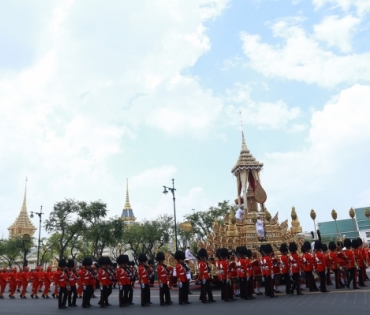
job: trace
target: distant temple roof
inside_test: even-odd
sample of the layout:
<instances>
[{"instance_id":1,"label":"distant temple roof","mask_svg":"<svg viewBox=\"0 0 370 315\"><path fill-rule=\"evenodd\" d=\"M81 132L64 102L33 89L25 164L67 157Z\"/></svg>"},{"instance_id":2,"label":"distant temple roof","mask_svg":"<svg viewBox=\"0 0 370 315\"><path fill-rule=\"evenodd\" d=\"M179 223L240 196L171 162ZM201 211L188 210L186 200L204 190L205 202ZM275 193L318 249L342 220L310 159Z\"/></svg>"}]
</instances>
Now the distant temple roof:
<instances>
[{"instance_id":1,"label":"distant temple roof","mask_svg":"<svg viewBox=\"0 0 370 315\"><path fill-rule=\"evenodd\" d=\"M9 234L10 237L15 236L21 236L25 234L27 234L31 236L32 237L37 228L33 225L30 219L28 214L26 201L27 187L27 180L24 194L24 198L20 213L19 214L14 223L8 228Z\"/></svg>"},{"instance_id":2,"label":"distant temple roof","mask_svg":"<svg viewBox=\"0 0 370 315\"><path fill-rule=\"evenodd\" d=\"M253 169L257 169L259 172L263 167L263 163L261 163L254 158L254 157L250 152L245 142L244 134L242 131L242 147L240 153L239 158L236 164L232 169L231 172L234 174L240 173L239 172L244 169L249 169L249 170Z\"/></svg>"},{"instance_id":3,"label":"distant temple roof","mask_svg":"<svg viewBox=\"0 0 370 315\"><path fill-rule=\"evenodd\" d=\"M122 211L121 218L122 219L125 221L132 221L132 222L136 221L133 211L130 204L129 197L128 183L128 179L127 178L126 196L126 200L125 205Z\"/></svg>"}]
</instances>

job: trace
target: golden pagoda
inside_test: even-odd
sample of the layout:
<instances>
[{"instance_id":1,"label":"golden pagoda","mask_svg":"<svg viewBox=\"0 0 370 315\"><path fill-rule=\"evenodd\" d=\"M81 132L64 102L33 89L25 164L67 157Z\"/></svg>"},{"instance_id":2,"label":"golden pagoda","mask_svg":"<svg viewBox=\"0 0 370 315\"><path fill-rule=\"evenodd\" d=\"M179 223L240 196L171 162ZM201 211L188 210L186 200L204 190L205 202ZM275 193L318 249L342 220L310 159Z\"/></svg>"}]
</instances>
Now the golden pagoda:
<instances>
[{"instance_id":1,"label":"golden pagoda","mask_svg":"<svg viewBox=\"0 0 370 315\"><path fill-rule=\"evenodd\" d=\"M9 237L18 236L22 236L26 234L27 234L31 237L32 237L37 229L32 223L30 219L29 220L29 215L27 209L26 199L27 189L27 179L26 181L26 185L24 194L24 198L20 213L19 214L15 221L8 229L9 233Z\"/></svg>"},{"instance_id":2,"label":"golden pagoda","mask_svg":"<svg viewBox=\"0 0 370 315\"><path fill-rule=\"evenodd\" d=\"M130 204L129 197L128 179L127 178L126 195L126 200L125 205L122 211L121 218L126 223L129 225L135 223L136 219L133 213L133 211Z\"/></svg>"},{"instance_id":3,"label":"golden pagoda","mask_svg":"<svg viewBox=\"0 0 370 315\"><path fill-rule=\"evenodd\" d=\"M244 134L242 131L242 145L238 161L231 171L236 178L237 188L236 208L241 208L245 211L241 220L235 219L235 210L233 206L225 216L222 224L215 220L212 233L207 236L207 240L203 243L198 243L199 247L205 247L209 253L215 252L219 248L223 247L235 249L238 246L244 245L252 249L264 243L269 243L274 247L279 246L283 243L295 242L299 245L304 241L298 238L298 234L302 232L302 228L299 221L294 206L291 213L292 221L292 226L289 230L288 219L279 224L278 212L272 217L270 213L264 205L267 198L267 194L262 187L259 174L263 167L263 164L256 160L250 152L245 142ZM257 215L264 223L265 238L261 241L257 236L256 229Z\"/></svg>"}]
</instances>

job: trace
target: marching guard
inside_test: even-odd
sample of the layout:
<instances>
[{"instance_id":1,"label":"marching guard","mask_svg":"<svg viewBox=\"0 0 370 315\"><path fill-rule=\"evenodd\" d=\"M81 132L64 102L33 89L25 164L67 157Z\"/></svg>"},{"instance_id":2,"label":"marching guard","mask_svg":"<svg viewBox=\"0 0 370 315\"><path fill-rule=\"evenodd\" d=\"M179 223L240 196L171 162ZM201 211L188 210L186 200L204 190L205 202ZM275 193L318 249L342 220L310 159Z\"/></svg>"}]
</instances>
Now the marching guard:
<instances>
[{"instance_id":1,"label":"marching guard","mask_svg":"<svg viewBox=\"0 0 370 315\"><path fill-rule=\"evenodd\" d=\"M129 290L131 286L130 274L131 272L128 267L129 262L129 258L128 255L120 255L117 259L118 268L117 269L117 283L119 287L119 306L122 307L128 306L130 305L129 300Z\"/></svg>"},{"instance_id":2,"label":"marching guard","mask_svg":"<svg viewBox=\"0 0 370 315\"><path fill-rule=\"evenodd\" d=\"M201 283L201 291L199 299L200 300L204 303L212 302L216 302L213 297L210 281L210 269L207 262L208 258L208 254L205 248L202 248L198 251L197 256L199 260L198 263L198 279Z\"/></svg>"},{"instance_id":3,"label":"marching guard","mask_svg":"<svg viewBox=\"0 0 370 315\"><path fill-rule=\"evenodd\" d=\"M159 294L160 304L161 306L172 305L173 303L171 300L170 291L168 285L168 281L171 274L170 270L168 270L166 265L164 264L165 258L165 256L163 252L158 252L156 256L157 266L157 271L159 286Z\"/></svg>"},{"instance_id":4,"label":"marching guard","mask_svg":"<svg viewBox=\"0 0 370 315\"><path fill-rule=\"evenodd\" d=\"M152 304L150 300L150 290L149 283L148 270L148 266L146 265L147 259L148 261L147 257L144 253L140 253L138 258L139 264L138 272L139 276L139 281L141 288L141 306L146 307L144 306L149 306Z\"/></svg>"},{"instance_id":5,"label":"marching guard","mask_svg":"<svg viewBox=\"0 0 370 315\"><path fill-rule=\"evenodd\" d=\"M174 257L177 261L176 267L174 271L174 276L178 277L177 278L178 285L179 289L179 303L180 305L191 304L188 299L189 289L189 285L188 272L190 271L186 264L184 263L185 257L185 253L179 250L175 252L175 256Z\"/></svg>"},{"instance_id":6,"label":"marching guard","mask_svg":"<svg viewBox=\"0 0 370 315\"><path fill-rule=\"evenodd\" d=\"M56 281L55 285L59 288L58 304L58 308L61 309L66 309L67 295L68 294L67 290L67 286L69 286L67 271L67 262L65 259L61 259L58 264L58 267L61 269L57 271L56 276Z\"/></svg>"}]
</instances>

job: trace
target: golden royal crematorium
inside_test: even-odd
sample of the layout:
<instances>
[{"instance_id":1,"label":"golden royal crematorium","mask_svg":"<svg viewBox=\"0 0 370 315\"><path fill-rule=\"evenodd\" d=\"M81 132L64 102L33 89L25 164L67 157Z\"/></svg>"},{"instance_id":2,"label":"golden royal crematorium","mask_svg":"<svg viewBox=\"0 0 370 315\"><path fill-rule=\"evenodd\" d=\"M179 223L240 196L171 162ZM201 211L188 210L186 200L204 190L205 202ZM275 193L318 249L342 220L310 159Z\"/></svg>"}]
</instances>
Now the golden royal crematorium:
<instances>
[{"instance_id":1,"label":"golden royal crematorium","mask_svg":"<svg viewBox=\"0 0 370 315\"><path fill-rule=\"evenodd\" d=\"M235 211L232 207L225 217L222 225L216 221L214 222L213 231L207 238L206 243L199 243L199 247L205 247L210 255L215 252L217 248L225 247L230 249L234 249L238 246L244 245L251 249L264 243L270 243L275 247L274 245L280 246L281 243L297 242L298 245L302 244L304 240L298 239L298 233L302 233L302 228L299 221L294 207L292 208L291 217L292 218L291 227L288 226L288 219L279 224L278 214L277 212L273 218L264 205L267 196L261 184L260 173L264 165L256 160L250 152L245 142L244 133L242 133L242 145L238 161L231 171L236 178L237 198L234 200L238 207L240 204L244 212L242 220L237 220L235 216ZM265 238L261 243L257 236L256 229L257 215L264 222Z\"/></svg>"}]
</instances>

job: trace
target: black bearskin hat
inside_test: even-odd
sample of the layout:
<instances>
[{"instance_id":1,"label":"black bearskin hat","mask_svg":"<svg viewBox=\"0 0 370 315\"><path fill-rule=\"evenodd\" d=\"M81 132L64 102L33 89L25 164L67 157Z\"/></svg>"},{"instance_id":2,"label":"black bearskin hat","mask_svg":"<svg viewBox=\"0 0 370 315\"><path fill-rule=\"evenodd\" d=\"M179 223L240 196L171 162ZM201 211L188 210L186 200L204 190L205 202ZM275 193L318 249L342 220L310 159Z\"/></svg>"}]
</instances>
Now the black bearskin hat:
<instances>
[{"instance_id":1,"label":"black bearskin hat","mask_svg":"<svg viewBox=\"0 0 370 315\"><path fill-rule=\"evenodd\" d=\"M332 242L329 242L328 248L332 251L336 250L336 245L334 241L330 241Z\"/></svg>"},{"instance_id":2,"label":"black bearskin hat","mask_svg":"<svg viewBox=\"0 0 370 315\"><path fill-rule=\"evenodd\" d=\"M129 261L129 265L131 266L135 266L135 262L133 261Z\"/></svg>"},{"instance_id":3,"label":"black bearskin hat","mask_svg":"<svg viewBox=\"0 0 370 315\"><path fill-rule=\"evenodd\" d=\"M65 259L61 259L60 261L59 259L58 267L63 267L61 268L66 267L67 267L67 261Z\"/></svg>"},{"instance_id":4,"label":"black bearskin hat","mask_svg":"<svg viewBox=\"0 0 370 315\"><path fill-rule=\"evenodd\" d=\"M317 250L321 250L322 249L322 245L321 241L317 240L316 240L314 244L314 249Z\"/></svg>"},{"instance_id":5,"label":"black bearskin hat","mask_svg":"<svg viewBox=\"0 0 370 315\"><path fill-rule=\"evenodd\" d=\"M203 257L207 259L208 259L208 254L206 249L204 248L200 248L197 254L197 255L199 258L203 258Z\"/></svg>"},{"instance_id":6,"label":"black bearskin hat","mask_svg":"<svg viewBox=\"0 0 370 315\"><path fill-rule=\"evenodd\" d=\"M241 255L246 256L247 248L246 246L241 246L240 245L238 254Z\"/></svg>"},{"instance_id":7,"label":"black bearskin hat","mask_svg":"<svg viewBox=\"0 0 370 315\"><path fill-rule=\"evenodd\" d=\"M220 248L219 250L219 254L221 258L228 257L229 257L229 253L227 248Z\"/></svg>"},{"instance_id":8,"label":"black bearskin hat","mask_svg":"<svg viewBox=\"0 0 370 315\"><path fill-rule=\"evenodd\" d=\"M138 260L140 262L146 262L148 260L146 254L142 253L140 255L139 253Z\"/></svg>"},{"instance_id":9,"label":"black bearskin hat","mask_svg":"<svg viewBox=\"0 0 370 315\"><path fill-rule=\"evenodd\" d=\"M91 266L92 264L92 259L90 258L84 258L83 262L82 260L82 265L85 266Z\"/></svg>"},{"instance_id":10,"label":"black bearskin hat","mask_svg":"<svg viewBox=\"0 0 370 315\"><path fill-rule=\"evenodd\" d=\"M149 265L154 265L154 261L151 259L149 259L148 262Z\"/></svg>"},{"instance_id":11,"label":"black bearskin hat","mask_svg":"<svg viewBox=\"0 0 370 315\"><path fill-rule=\"evenodd\" d=\"M247 249L246 254L247 257L250 258L252 257L252 251L249 249Z\"/></svg>"},{"instance_id":12,"label":"black bearskin hat","mask_svg":"<svg viewBox=\"0 0 370 315\"><path fill-rule=\"evenodd\" d=\"M217 249L215 255L218 259L222 258L220 256L220 249Z\"/></svg>"},{"instance_id":13,"label":"black bearskin hat","mask_svg":"<svg viewBox=\"0 0 370 315\"><path fill-rule=\"evenodd\" d=\"M305 241L303 245L306 249L306 250L310 251L312 249L311 244L309 241Z\"/></svg>"},{"instance_id":14,"label":"black bearskin hat","mask_svg":"<svg viewBox=\"0 0 370 315\"><path fill-rule=\"evenodd\" d=\"M343 248L344 246L344 245L342 241L338 241L337 244L338 247Z\"/></svg>"},{"instance_id":15,"label":"black bearskin hat","mask_svg":"<svg viewBox=\"0 0 370 315\"><path fill-rule=\"evenodd\" d=\"M98 261L98 263L100 266L107 265L107 259L106 258L108 257L101 256Z\"/></svg>"},{"instance_id":16,"label":"black bearskin hat","mask_svg":"<svg viewBox=\"0 0 370 315\"><path fill-rule=\"evenodd\" d=\"M129 263L129 259L128 255L120 255L117 259L117 263L120 264L127 264Z\"/></svg>"},{"instance_id":17,"label":"black bearskin hat","mask_svg":"<svg viewBox=\"0 0 370 315\"><path fill-rule=\"evenodd\" d=\"M358 240L357 239L353 239L351 243L352 247L352 248L357 249L359 247Z\"/></svg>"},{"instance_id":18,"label":"black bearskin hat","mask_svg":"<svg viewBox=\"0 0 370 315\"><path fill-rule=\"evenodd\" d=\"M301 248L301 252L304 253L308 250L307 249L304 244L303 246L302 244Z\"/></svg>"},{"instance_id":19,"label":"black bearskin hat","mask_svg":"<svg viewBox=\"0 0 370 315\"><path fill-rule=\"evenodd\" d=\"M183 251L179 250L176 251L174 256L176 260L183 260L185 259L185 255Z\"/></svg>"},{"instance_id":20,"label":"black bearskin hat","mask_svg":"<svg viewBox=\"0 0 370 315\"><path fill-rule=\"evenodd\" d=\"M322 251L325 252L329 249L328 248L326 244L322 244Z\"/></svg>"},{"instance_id":21,"label":"black bearskin hat","mask_svg":"<svg viewBox=\"0 0 370 315\"><path fill-rule=\"evenodd\" d=\"M156 256L156 260L159 261L163 261L165 260L165 256L163 252L157 252Z\"/></svg>"},{"instance_id":22,"label":"black bearskin hat","mask_svg":"<svg viewBox=\"0 0 370 315\"><path fill-rule=\"evenodd\" d=\"M291 242L289 245L289 251L293 253L294 253L296 252L298 248L297 249L297 244L295 242Z\"/></svg>"},{"instance_id":23,"label":"black bearskin hat","mask_svg":"<svg viewBox=\"0 0 370 315\"><path fill-rule=\"evenodd\" d=\"M357 238L357 241L360 247L361 246L363 245L363 242L361 238L359 238L361 237Z\"/></svg>"},{"instance_id":24,"label":"black bearskin hat","mask_svg":"<svg viewBox=\"0 0 370 315\"><path fill-rule=\"evenodd\" d=\"M352 244L350 239L346 238L343 242L345 248L346 247L348 249L352 247Z\"/></svg>"},{"instance_id":25,"label":"black bearskin hat","mask_svg":"<svg viewBox=\"0 0 370 315\"><path fill-rule=\"evenodd\" d=\"M280 246L280 249L279 249L281 253L285 253L288 252L288 247L286 243L282 243Z\"/></svg>"},{"instance_id":26,"label":"black bearskin hat","mask_svg":"<svg viewBox=\"0 0 370 315\"><path fill-rule=\"evenodd\" d=\"M265 244L264 251L266 254L271 254L273 252L273 248L272 248L271 244Z\"/></svg>"},{"instance_id":27,"label":"black bearskin hat","mask_svg":"<svg viewBox=\"0 0 370 315\"><path fill-rule=\"evenodd\" d=\"M73 259L69 259L71 260L68 260L67 265L68 268L73 268L75 265L75 263Z\"/></svg>"}]
</instances>

